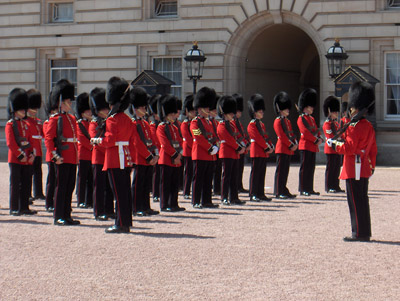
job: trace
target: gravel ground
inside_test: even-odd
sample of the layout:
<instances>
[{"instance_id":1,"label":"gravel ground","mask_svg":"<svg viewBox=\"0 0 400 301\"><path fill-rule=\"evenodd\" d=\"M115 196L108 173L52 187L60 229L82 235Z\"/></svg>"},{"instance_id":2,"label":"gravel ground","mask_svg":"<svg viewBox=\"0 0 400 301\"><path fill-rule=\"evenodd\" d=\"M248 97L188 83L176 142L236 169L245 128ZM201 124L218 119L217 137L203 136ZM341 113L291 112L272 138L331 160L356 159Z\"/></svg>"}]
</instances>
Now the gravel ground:
<instances>
[{"instance_id":1,"label":"gravel ground","mask_svg":"<svg viewBox=\"0 0 400 301\"><path fill-rule=\"evenodd\" d=\"M0 300L290 300L400 300L400 268L399 264L400 244L399 199L400 168L378 168L370 181L370 200L373 240L369 242L344 242L341 238L351 234L349 214L345 194L329 195L323 192L325 166L316 166L315 188L322 193L320 197L298 197L293 200L279 200L213 209L195 210L180 194L180 204L188 210L182 213L164 213L154 217L136 217L130 234L105 234L104 229L113 223L94 221L91 209L77 209L73 199L73 216L83 223L76 227L55 227L51 214L44 211L44 201L36 201L31 208L40 212L37 216L10 217L8 201L8 165L0 162L3 175L0 179L0 251ZM292 166L288 186L292 193L297 193L298 166ZM271 196L275 166L267 166L266 193ZM244 180L246 188L250 168L246 165ZM158 209L159 203L152 203L153 209ZM247 200L247 195L241 194L241 200ZM43 165L44 175L48 169Z\"/></svg>"}]
</instances>

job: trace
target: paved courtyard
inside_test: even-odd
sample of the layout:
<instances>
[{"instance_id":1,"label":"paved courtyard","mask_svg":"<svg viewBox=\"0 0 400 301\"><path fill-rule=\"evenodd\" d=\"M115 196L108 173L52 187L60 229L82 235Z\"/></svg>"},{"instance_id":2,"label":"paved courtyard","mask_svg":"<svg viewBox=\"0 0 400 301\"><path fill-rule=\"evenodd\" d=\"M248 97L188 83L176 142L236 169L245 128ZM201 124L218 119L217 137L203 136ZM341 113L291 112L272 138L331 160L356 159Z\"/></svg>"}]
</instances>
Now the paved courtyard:
<instances>
[{"instance_id":1,"label":"paved courtyard","mask_svg":"<svg viewBox=\"0 0 400 301\"><path fill-rule=\"evenodd\" d=\"M399 300L400 292L400 205L400 168L378 168L370 181L370 201L372 225L372 241L368 243L358 242L344 242L342 238L350 234L350 222L345 194L329 195L323 192L325 166L316 166L315 190L322 192L320 197L298 197L293 200L274 200L269 203L249 203L245 205L196 210L180 194L180 204L188 210L182 213L165 213L152 217L136 217L130 234L105 234L103 230L113 222L95 222L91 209L77 209L73 199L73 217L81 221L81 226L58 227L53 225L52 216L44 210L44 201L36 201L31 208L40 212L34 217L9 215L8 194L9 171L7 163L0 163L0 250L0 300L375 300ZM298 165L291 167L288 187L292 193L297 193ZM267 168L266 193L272 195L274 165ZM250 169L246 165L244 184L247 188ZM159 203L152 203L153 209L159 209ZM240 199L248 200L243 193ZM48 168L43 165L44 175Z\"/></svg>"}]
</instances>

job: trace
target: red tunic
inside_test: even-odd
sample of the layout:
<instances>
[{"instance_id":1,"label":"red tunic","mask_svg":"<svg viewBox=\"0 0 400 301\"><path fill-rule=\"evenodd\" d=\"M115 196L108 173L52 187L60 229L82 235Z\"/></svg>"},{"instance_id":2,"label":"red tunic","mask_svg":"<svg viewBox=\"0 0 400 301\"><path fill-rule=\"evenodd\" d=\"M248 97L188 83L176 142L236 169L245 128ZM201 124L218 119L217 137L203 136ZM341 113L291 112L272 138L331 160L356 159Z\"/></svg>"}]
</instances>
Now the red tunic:
<instances>
[{"instance_id":1,"label":"red tunic","mask_svg":"<svg viewBox=\"0 0 400 301\"><path fill-rule=\"evenodd\" d=\"M45 120L43 123L43 137L47 136L46 135L47 130L48 128L49 120ZM45 161L47 162L51 162L52 155L50 151L49 152L46 146L46 156Z\"/></svg>"},{"instance_id":2,"label":"red tunic","mask_svg":"<svg viewBox=\"0 0 400 301\"><path fill-rule=\"evenodd\" d=\"M299 150L307 150L313 152L319 152L319 149L317 144L316 143L318 140L319 135L320 137L320 133L318 129L314 118L310 115L306 114L301 114L297 120L297 124L301 134L301 137L299 143ZM308 129L307 129L302 120L302 115L308 123L311 128L311 130L317 135L315 135Z\"/></svg>"},{"instance_id":3,"label":"red tunic","mask_svg":"<svg viewBox=\"0 0 400 301\"><path fill-rule=\"evenodd\" d=\"M155 144L158 149L159 151L161 147L161 145L159 141L156 133L159 122L152 121L150 124L151 133L152 137L152 140Z\"/></svg>"},{"instance_id":4,"label":"red tunic","mask_svg":"<svg viewBox=\"0 0 400 301\"><path fill-rule=\"evenodd\" d=\"M5 127L6 141L8 148L8 163L15 163L23 165L32 165L27 161L22 163L18 158L23 152L27 158L33 152L32 141L30 130L29 126L25 120L16 119L14 120L9 120ZM18 127L19 136L23 144L30 143L31 147L27 148L23 150L18 145L16 141L13 129L13 122L16 122Z\"/></svg>"},{"instance_id":5,"label":"red tunic","mask_svg":"<svg viewBox=\"0 0 400 301\"><path fill-rule=\"evenodd\" d=\"M346 137L344 143L337 143L336 148L337 153L344 155L343 168L339 179L346 179L355 178L355 163L356 155L361 155L361 172L360 176L363 178L368 178L372 175L372 171L375 167L376 161L377 149L375 137L375 132L370 122L364 118L357 122L351 123L346 132Z\"/></svg>"},{"instance_id":6,"label":"red tunic","mask_svg":"<svg viewBox=\"0 0 400 301\"><path fill-rule=\"evenodd\" d=\"M251 140L250 153L250 157L252 158L259 157L264 158L268 158L269 154L265 152L269 150L268 149L272 147L272 143L269 138L266 132L266 129L264 123L260 120L258 120L262 129L264 133L263 135L260 133L257 127L256 123L257 119L252 119L247 128L247 131ZM268 145L267 143L268 140Z\"/></svg>"},{"instance_id":7,"label":"red tunic","mask_svg":"<svg viewBox=\"0 0 400 301\"><path fill-rule=\"evenodd\" d=\"M216 155L210 155L209 151L214 144L210 143L217 137L214 134L212 125L209 120L200 116L196 116L192 121L190 127L191 132L193 137L192 160L196 160L215 161L216 159ZM202 133L201 128L200 130L198 123L201 122L203 126L206 133ZM203 136L206 134L207 138Z\"/></svg>"},{"instance_id":8,"label":"red tunic","mask_svg":"<svg viewBox=\"0 0 400 301\"><path fill-rule=\"evenodd\" d=\"M183 156L187 157L191 157L192 156L193 138L191 134L190 127L191 121L187 119L186 119L182 122L181 127L181 131L183 138Z\"/></svg>"},{"instance_id":9,"label":"red tunic","mask_svg":"<svg viewBox=\"0 0 400 301\"><path fill-rule=\"evenodd\" d=\"M76 164L78 163L78 156L76 118L72 115L68 113L63 113L61 114L55 114L50 117L47 129L45 136L45 144L47 149L50 153L51 159L53 156L52 151L57 152L56 146L54 141L57 136L57 127L58 119L62 118L63 122L63 126L62 133L63 137L67 139L67 141L60 142L62 146L66 146L69 148L62 150L60 155L63 159L63 163Z\"/></svg>"},{"instance_id":10,"label":"red tunic","mask_svg":"<svg viewBox=\"0 0 400 301\"><path fill-rule=\"evenodd\" d=\"M92 164L98 164L102 165L104 164L105 154L105 149L102 145L95 144L93 147L91 160ZM97 128L99 125L97 117L97 118L92 120L89 125L89 133L91 137L91 138L95 138L98 134L98 132Z\"/></svg>"},{"instance_id":11,"label":"red tunic","mask_svg":"<svg viewBox=\"0 0 400 301\"><path fill-rule=\"evenodd\" d=\"M135 136L135 140L134 144L136 151L135 150L136 156L134 162L138 165L143 165L147 166L150 165L149 163L153 156L151 149L153 146L153 142L151 130L149 123L146 120L137 118L138 119L132 119L134 126ZM139 134L138 126L140 126L145 141L144 142Z\"/></svg>"},{"instance_id":12,"label":"red tunic","mask_svg":"<svg viewBox=\"0 0 400 301\"><path fill-rule=\"evenodd\" d=\"M289 119L285 117L277 117L274 122L273 126L278 139L276 145L275 152L276 154L280 153L282 154L293 155L294 151L290 150L290 147L297 143L296 138L293 132L291 123ZM284 130L282 126L282 118L285 123L288 133L290 137L288 137ZM295 143L291 142L295 140Z\"/></svg>"},{"instance_id":13,"label":"red tunic","mask_svg":"<svg viewBox=\"0 0 400 301\"><path fill-rule=\"evenodd\" d=\"M134 144L134 128L131 118L123 112L119 112L107 118L105 134L100 145L101 146L105 147L105 158L103 168L104 171L115 168L123 169L127 167L131 167L133 164L133 158L131 152L131 150Z\"/></svg>"},{"instance_id":14,"label":"red tunic","mask_svg":"<svg viewBox=\"0 0 400 301\"><path fill-rule=\"evenodd\" d=\"M35 154L35 156L42 156L42 146L43 130L43 126L41 121L39 118L27 117L25 120L29 126L30 132L32 136L32 146L34 150Z\"/></svg>"},{"instance_id":15,"label":"red tunic","mask_svg":"<svg viewBox=\"0 0 400 301\"><path fill-rule=\"evenodd\" d=\"M339 125L337 121L333 121L330 119L328 119L324 122L323 127L323 131L326 138L327 139L334 137L335 133L338 131ZM327 143L325 143L324 148L324 153L327 154L337 154L337 153L334 149L334 148L328 146ZM334 128L331 127L334 126Z\"/></svg>"},{"instance_id":16,"label":"red tunic","mask_svg":"<svg viewBox=\"0 0 400 301\"><path fill-rule=\"evenodd\" d=\"M229 122L232 132L234 136L229 132L226 126L226 121L221 121L218 125L217 129L217 133L220 141L219 158L224 158L239 159L240 155L238 153L241 147L238 143L236 139L236 137L240 134L235 126L233 126L231 122Z\"/></svg>"},{"instance_id":17,"label":"red tunic","mask_svg":"<svg viewBox=\"0 0 400 301\"><path fill-rule=\"evenodd\" d=\"M173 159L179 155L177 148L182 146L182 140L180 137L178 129L176 126L168 122L161 122L157 128L157 136L161 144L160 155L158 162L158 164L166 165L174 167L178 167L182 165L180 161L179 164L173 164ZM166 127L168 127L171 139L173 143L177 145L173 146L166 133Z\"/></svg>"},{"instance_id":18,"label":"red tunic","mask_svg":"<svg viewBox=\"0 0 400 301\"><path fill-rule=\"evenodd\" d=\"M84 127L90 136L89 131L89 121L84 119L82 119L78 121L77 122L78 144L78 156L79 160L84 160L91 161L92 157L92 143L91 145L90 140L89 138L85 136L78 123L80 122Z\"/></svg>"},{"instance_id":19,"label":"red tunic","mask_svg":"<svg viewBox=\"0 0 400 301\"><path fill-rule=\"evenodd\" d=\"M243 142L243 144L247 146L250 143L249 138L250 137L247 137L246 133L244 130L244 129L243 125L239 119L233 119L232 121L231 119L231 124L237 128L238 132L237 140ZM246 154L248 153L247 149L244 154ZM243 132L243 136L242 134Z\"/></svg>"}]
</instances>

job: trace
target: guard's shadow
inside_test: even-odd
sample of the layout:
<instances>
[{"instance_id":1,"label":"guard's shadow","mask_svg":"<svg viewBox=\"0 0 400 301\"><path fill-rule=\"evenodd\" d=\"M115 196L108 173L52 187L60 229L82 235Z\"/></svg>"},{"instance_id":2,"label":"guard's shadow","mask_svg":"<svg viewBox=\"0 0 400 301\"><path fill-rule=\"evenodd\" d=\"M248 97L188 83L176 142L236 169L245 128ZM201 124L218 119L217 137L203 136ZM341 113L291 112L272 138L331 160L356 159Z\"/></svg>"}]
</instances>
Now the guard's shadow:
<instances>
[{"instance_id":1,"label":"guard's shadow","mask_svg":"<svg viewBox=\"0 0 400 301\"><path fill-rule=\"evenodd\" d=\"M370 243L387 244L385 245L395 245L400 246L400 241L391 241L375 240L370 240Z\"/></svg>"},{"instance_id":2,"label":"guard's shadow","mask_svg":"<svg viewBox=\"0 0 400 301\"><path fill-rule=\"evenodd\" d=\"M135 228L132 229L134 230L130 232L131 234L136 235L140 235L149 237L160 238L178 238L197 239L214 239L217 237L209 236L204 236L191 234L177 233L164 233L144 232L132 232L135 231Z\"/></svg>"},{"instance_id":3,"label":"guard's shadow","mask_svg":"<svg viewBox=\"0 0 400 301\"><path fill-rule=\"evenodd\" d=\"M53 223L51 223L39 222L34 220L30 220L14 219L8 219L4 220L0 220L0 223L20 224L40 225L49 225Z\"/></svg>"}]
</instances>

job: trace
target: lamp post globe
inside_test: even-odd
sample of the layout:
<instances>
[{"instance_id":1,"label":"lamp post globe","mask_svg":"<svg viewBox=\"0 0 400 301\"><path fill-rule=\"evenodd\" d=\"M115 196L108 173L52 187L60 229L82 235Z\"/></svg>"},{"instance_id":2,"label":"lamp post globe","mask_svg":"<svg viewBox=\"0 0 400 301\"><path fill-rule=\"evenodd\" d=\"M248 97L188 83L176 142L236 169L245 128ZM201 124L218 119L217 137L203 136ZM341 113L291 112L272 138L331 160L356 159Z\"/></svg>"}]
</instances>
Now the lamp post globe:
<instances>
[{"instance_id":1,"label":"lamp post globe","mask_svg":"<svg viewBox=\"0 0 400 301\"><path fill-rule=\"evenodd\" d=\"M203 51L198 48L197 42L194 42L192 48L188 50L184 58L186 65L187 76L193 81L193 91L194 95L196 93L196 89L197 81L198 80L202 77L203 73L204 66L204 62L206 59L205 55L204 55Z\"/></svg>"},{"instance_id":2,"label":"lamp post globe","mask_svg":"<svg viewBox=\"0 0 400 301\"><path fill-rule=\"evenodd\" d=\"M327 59L328 63L328 68L329 74L331 78L335 78L343 72L344 72L345 68L346 58L347 60L348 56L344 49L340 44L340 40L336 38L334 45L329 48L327 54L325 55Z\"/></svg>"}]
</instances>

